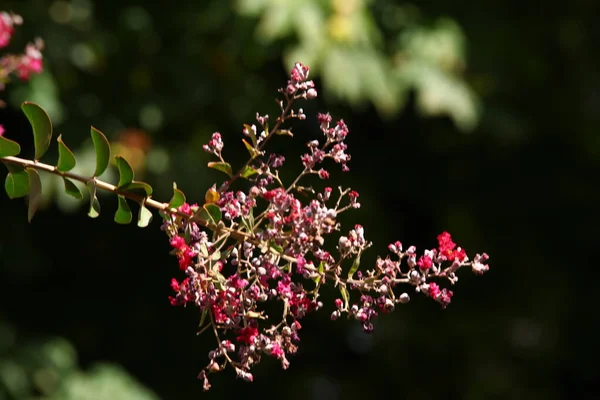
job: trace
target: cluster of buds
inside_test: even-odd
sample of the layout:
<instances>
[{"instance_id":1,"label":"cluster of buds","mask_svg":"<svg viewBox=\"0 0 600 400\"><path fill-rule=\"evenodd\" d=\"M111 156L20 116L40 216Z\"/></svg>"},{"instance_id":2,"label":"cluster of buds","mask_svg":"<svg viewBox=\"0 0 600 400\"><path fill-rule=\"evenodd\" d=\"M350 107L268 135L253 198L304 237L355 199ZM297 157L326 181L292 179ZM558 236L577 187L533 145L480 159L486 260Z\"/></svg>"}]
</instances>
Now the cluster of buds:
<instances>
[{"instance_id":1,"label":"cluster of buds","mask_svg":"<svg viewBox=\"0 0 600 400\"><path fill-rule=\"evenodd\" d=\"M254 380L251 370L265 356L277 358L285 370L289 365L289 356L297 352L302 317L325 306L319 299L320 289L329 284L341 292L332 306L331 320L335 320L344 315L358 321L366 332L372 332L377 315L393 312L396 306L410 302L409 290L426 295L445 308L450 302L454 292L438 286L444 282L457 283L457 270L468 265L477 275L488 270L486 254L477 254L471 262L465 250L455 244L447 231L439 235L437 247L419 253L413 245L405 250L400 242L389 244L390 255L376 260L374 268L359 271L361 255L373 244L365 238L365 229L359 225L340 236L339 214L361 207L355 190L338 188L336 196L332 187L317 190L299 183L313 174L324 180L330 177L325 165L328 158L347 172L350 159L344 141L350 131L342 120L335 123L329 114L318 114L317 122L324 139L308 142L308 153L301 156L303 170L291 184L285 186L278 172L284 161L282 156L264 152L265 144L275 135L291 135L290 129L282 126L290 119L306 119L302 109L294 110L293 105L297 100L314 98L317 94L312 81L308 81L309 67L297 62L286 86L281 89L280 113L269 130L269 115L256 117L258 125L245 125L243 133L250 141L243 141L251 156L236 174L227 169L229 178L218 188L210 188L203 206L183 204L176 214L164 214L163 230L167 233L180 269L187 275L181 281L174 278L171 284L174 294L170 299L172 305L197 307L201 316L200 333L210 329L218 345L208 353L209 362L198 376L206 390L210 389L209 375L231 366L239 377L247 381ZM204 149L219 158L219 169L224 170L222 135L215 133ZM250 182L247 191L230 189L240 178ZM219 217L208 217L208 205L218 210ZM326 243L337 243L336 252L329 252ZM279 310L273 316L274 304L279 304Z\"/></svg>"},{"instance_id":2,"label":"cluster of buds","mask_svg":"<svg viewBox=\"0 0 600 400\"><path fill-rule=\"evenodd\" d=\"M6 54L0 58L0 90L3 90L11 75L15 75L22 80L28 80L32 74L36 74L41 73L43 69L42 52L44 45L43 41L38 38L32 43L28 43L23 54ZM15 27L22 24L22 18L18 15L9 13L4 11L0 11L0 48L7 47L15 31Z\"/></svg>"}]
</instances>

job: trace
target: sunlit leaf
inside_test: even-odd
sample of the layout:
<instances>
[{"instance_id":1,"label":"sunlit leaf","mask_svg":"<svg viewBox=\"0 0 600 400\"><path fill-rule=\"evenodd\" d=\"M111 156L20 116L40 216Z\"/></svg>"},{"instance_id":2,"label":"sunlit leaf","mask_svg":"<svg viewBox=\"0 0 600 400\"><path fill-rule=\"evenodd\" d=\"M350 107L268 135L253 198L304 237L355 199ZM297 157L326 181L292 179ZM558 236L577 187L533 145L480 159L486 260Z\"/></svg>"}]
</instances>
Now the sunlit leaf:
<instances>
[{"instance_id":1,"label":"sunlit leaf","mask_svg":"<svg viewBox=\"0 0 600 400\"><path fill-rule=\"evenodd\" d=\"M138 220L137 225L142 228L147 227L151 221L153 216L152 212L147 208L145 207L145 203L144 201L140 204L140 208L138 216Z\"/></svg>"},{"instance_id":2,"label":"sunlit leaf","mask_svg":"<svg viewBox=\"0 0 600 400\"><path fill-rule=\"evenodd\" d=\"M24 168L16 166L10 164L6 164L10 171L5 180L5 189L7 194L11 199L23 197L27 195L29 191L29 179L27 173Z\"/></svg>"},{"instance_id":3,"label":"sunlit leaf","mask_svg":"<svg viewBox=\"0 0 600 400\"><path fill-rule=\"evenodd\" d=\"M34 137L35 159L38 160L45 154L49 147L51 140L53 130L51 121L45 110L41 108L38 104L30 102L23 102L21 108L28 119L32 127Z\"/></svg>"},{"instance_id":4,"label":"sunlit leaf","mask_svg":"<svg viewBox=\"0 0 600 400\"><path fill-rule=\"evenodd\" d=\"M249 166L245 166L240 176L244 178L247 178L258 173L259 171Z\"/></svg>"},{"instance_id":5,"label":"sunlit leaf","mask_svg":"<svg viewBox=\"0 0 600 400\"><path fill-rule=\"evenodd\" d=\"M324 271L325 262L323 261L322 261L319 263L318 270L319 275L313 278L313 281L317 283L320 281L321 277L321 276Z\"/></svg>"},{"instance_id":6,"label":"sunlit leaf","mask_svg":"<svg viewBox=\"0 0 600 400\"><path fill-rule=\"evenodd\" d=\"M20 146L18 143L6 138L2 136L0 136L0 157L4 157L15 156L19 154L20 152Z\"/></svg>"},{"instance_id":7,"label":"sunlit leaf","mask_svg":"<svg viewBox=\"0 0 600 400\"><path fill-rule=\"evenodd\" d=\"M81 192L77 186L70 180L67 178L63 177L65 193L75 198L76 199L80 200L84 197L83 196Z\"/></svg>"},{"instance_id":8,"label":"sunlit leaf","mask_svg":"<svg viewBox=\"0 0 600 400\"><path fill-rule=\"evenodd\" d=\"M186 202L186 198L183 192L177 188L177 186L175 182L173 184L173 195L169 203L169 207L172 208L177 208L184 204Z\"/></svg>"},{"instance_id":9,"label":"sunlit leaf","mask_svg":"<svg viewBox=\"0 0 600 400\"><path fill-rule=\"evenodd\" d=\"M251 139L253 146L250 147L256 148L257 146L257 138L253 128L249 125L244 123L245 133L246 131Z\"/></svg>"},{"instance_id":10,"label":"sunlit leaf","mask_svg":"<svg viewBox=\"0 0 600 400\"><path fill-rule=\"evenodd\" d=\"M345 285L341 285L341 283L338 287L344 301L344 307L348 308L347 307L349 303L350 297L349 293Z\"/></svg>"},{"instance_id":11,"label":"sunlit leaf","mask_svg":"<svg viewBox=\"0 0 600 400\"><path fill-rule=\"evenodd\" d=\"M116 156L115 158L117 166L119 173L119 179L118 188L122 188L132 183L134 177L134 173L132 168L129 164L124 158L120 156Z\"/></svg>"},{"instance_id":12,"label":"sunlit leaf","mask_svg":"<svg viewBox=\"0 0 600 400\"><path fill-rule=\"evenodd\" d=\"M128 204L124 196L118 196L118 208L115 214L114 221L120 224L129 224L132 220L132 213Z\"/></svg>"},{"instance_id":13,"label":"sunlit leaf","mask_svg":"<svg viewBox=\"0 0 600 400\"><path fill-rule=\"evenodd\" d=\"M220 221L222 217L222 213L220 209L217 205L213 204L205 204L194 216L192 219L196 219L216 225Z\"/></svg>"},{"instance_id":14,"label":"sunlit leaf","mask_svg":"<svg viewBox=\"0 0 600 400\"><path fill-rule=\"evenodd\" d=\"M102 175L108 166L110 161L110 146L108 141L105 135L100 131L93 127L91 127L91 136L93 143L96 156L96 166L94 174L95 177Z\"/></svg>"},{"instance_id":15,"label":"sunlit leaf","mask_svg":"<svg viewBox=\"0 0 600 400\"><path fill-rule=\"evenodd\" d=\"M36 170L31 168L27 168L26 170L28 177L29 185L28 208L28 220L30 223L39 207L41 199L42 191L42 187L40 178L39 174Z\"/></svg>"},{"instance_id":16,"label":"sunlit leaf","mask_svg":"<svg viewBox=\"0 0 600 400\"><path fill-rule=\"evenodd\" d=\"M232 170L232 168L230 164L226 162L209 162L207 167L212 168L218 170L225 173L230 177L233 175Z\"/></svg>"},{"instance_id":17,"label":"sunlit leaf","mask_svg":"<svg viewBox=\"0 0 600 400\"><path fill-rule=\"evenodd\" d=\"M252 158L254 158L259 154L255 148L251 145L244 139L242 139L243 142L251 157Z\"/></svg>"},{"instance_id":18,"label":"sunlit leaf","mask_svg":"<svg viewBox=\"0 0 600 400\"><path fill-rule=\"evenodd\" d=\"M279 135L293 137L293 133L292 133L291 129L279 129L273 133L277 134L275 135Z\"/></svg>"},{"instance_id":19,"label":"sunlit leaf","mask_svg":"<svg viewBox=\"0 0 600 400\"><path fill-rule=\"evenodd\" d=\"M62 140L62 135L59 135L57 139L59 156L57 166L57 170L61 172L66 172L72 170L76 165L76 160L74 155L72 151L66 146Z\"/></svg>"},{"instance_id":20,"label":"sunlit leaf","mask_svg":"<svg viewBox=\"0 0 600 400\"><path fill-rule=\"evenodd\" d=\"M100 205L98 200L96 196L96 188L95 183L91 181L87 183L87 184L90 200L90 207L88 212L88 216L92 218L97 218L100 214Z\"/></svg>"},{"instance_id":21,"label":"sunlit leaf","mask_svg":"<svg viewBox=\"0 0 600 400\"><path fill-rule=\"evenodd\" d=\"M348 273L348 278L351 278L358 269L360 265L361 253L359 253L355 259Z\"/></svg>"},{"instance_id":22,"label":"sunlit leaf","mask_svg":"<svg viewBox=\"0 0 600 400\"><path fill-rule=\"evenodd\" d=\"M208 189L205 194L205 203L209 204L213 204L219 201L220 197L220 193L216 190L214 186Z\"/></svg>"}]
</instances>

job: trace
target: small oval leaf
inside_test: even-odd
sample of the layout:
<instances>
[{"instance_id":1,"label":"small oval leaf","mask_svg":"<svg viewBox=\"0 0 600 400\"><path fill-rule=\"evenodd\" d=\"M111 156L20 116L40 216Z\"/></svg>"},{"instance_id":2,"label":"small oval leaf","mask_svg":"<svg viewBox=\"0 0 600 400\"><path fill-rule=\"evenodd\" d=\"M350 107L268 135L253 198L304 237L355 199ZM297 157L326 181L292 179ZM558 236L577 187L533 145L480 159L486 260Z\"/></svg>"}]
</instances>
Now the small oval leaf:
<instances>
[{"instance_id":1,"label":"small oval leaf","mask_svg":"<svg viewBox=\"0 0 600 400\"><path fill-rule=\"evenodd\" d=\"M205 203L210 204L216 203L218 202L220 198L220 194L219 193L215 188L215 186L210 187L205 194Z\"/></svg>"},{"instance_id":2,"label":"small oval leaf","mask_svg":"<svg viewBox=\"0 0 600 400\"><path fill-rule=\"evenodd\" d=\"M152 220L153 216L151 211L145 207L145 203L144 201L140 204L140 208L138 216L138 221L137 223L138 227L142 228L147 227Z\"/></svg>"},{"instance_id":3,"label":"small oval leaf","mask_svg":"<svg viewBox=\"0 0 600 400\"><path fill-rule=\"evenodd\" d=\"M351 278L358 269L360 265L361 253L359 252L352 265L348 273L348 278Z\"/></svg>"},{"instance_id":4,"label":"small oval leaf","mask_svg":"<svg viewBox=\"0 0 600 400\"><path fill-rule=\"evenodd\" d=\"M61 172L66 172L72 170L76 165L76 160L74 155L72 151L66 146L62 140L62 135L59 135L57 139L59 156L57 166L57 170Z\"/></svg>"},{"instance_id":5,"label":"small oval leaf","mask_svg":"<svg viewBox=\"0 0 600 400\"><path fill-rule=\"evenodd\" d=\"M94 175L96 177L102 175L108 166L110 161L110 145L106 137L102 132L95 128L91 126L91 137L93 142L96 158L96 167Z\"/></svg>"},{"instance_id":6,"label":"small oval leaf","mask_svg":"<svg viewBox=\"0 0 600 400\"><path fill-rule=\"evenodd\" d=\"M89 194L90 200L90 207L88 212L88 216L92 218L95 218L99 216L101 208L100 209L100 204L96 196L96 187L93 181L89 181L86 186L87 186Z\"/></svg>"},{"instance_id":7,"label":"small oval leaf","mask_svg":"<svg viewBox=\"0 0 600 400\"><path fill-rule=\"evenodd\" d=\"M123 187L122 188L128 191L131 191L136 193L139 192L143 193L142 195L148 196L152 196L153 191L152 187L148 184L144 182L138 181L131 181L133 182Z\"/></svg>"},{"instance_id":8,"label":"small oval leaf","mask_svg":"<svg viewBox=\"0 0 600 400\"><path fill-rule=\"evenodd\" d=\"M70 180L67 178L63 177L65 193L73 197L78 200L82 200L83 196L81 192L77 186Z\"/></svg>"},{"instance_id":9,"label":"small oval leaf","mask_svg":"<svg viewBox=\"0 0 600 400\"><path fill-rule=\"evenodd\" d=\"M6 138L2 136L0 136L0 157L4 157L15 156L19 154L21 149L20 150L20 145L18 143Z\"/></svg>"},{"instance_id":10,"label":"small oval leaf","mask_svg":"<svg viewBox=\"0 0 600 400\"><path fill-rule=\"evenodd\" d=\"M245 166L241 174L239 175L243 178L247 178L258 173L259 171L247 165L248 166Z\"/></svg>"},{"instance_id":11,"label":"small oval leaf","mask_svg":"<svg viewBox=\"0 0 600 400\"><path fill-rule=\"evenodd\" d=\"M177 208L184 204L186 202L186 198L183 192L177 188L177 186L175 182L173 184L173 195L169 203L169 207L172 208Z\"/></svg>"},{"instance_id":12,"label":"small oval leaf","mask_svg":"<svg viewBox=\"0 0 600 400\"><path fill-rule=\"evenodd\" d=\"M116 156L115 158L118 170L119 170L119 180L118 187L121 188L131 184L133 182L134 174L132 167L129 164L124 158L120 156Z\"/></svg>"},{"instance_id":13,"label":"small oval leaf","mask_svg":"<svg viewBox=\"0 0 600 400\"><path fill-rule=\"evenodd\" d=\"M225 173L230 177L233 175L232 168L230 164L226 162L209 162L207 167L212 168L218 170Z\"/></svg>"},{"instance_id":14,"label":"small oval leaf","mask_svg":"<svg viewBox=\"0 0 600 400\"><path fill-rule=\"evenodd\" d=\"M194 215L193 219L199 219L206 222L216 225L220 221L222 217L222 213L220 209L217 205L213 204L206 204Z\"/></svg>"},{"instance_id":15,"label":"small oval leaf","mask_svg":"<svg viewBox=\"0 0 600 400\"><path fill-rule=\"evenodd\" d=\"M21 108L28 119L32 127L34 137L35 159L38 160L46 153L50 145L53 130L51 121L45 110L35 103L29 102L23 102Z\"/></svg>"},{"instance_id":16,"label":"small oval leaf","mask_svg":"<svg viewBox=\"0 0 600 400\"><path fill-rule=\"evenodd\" d=\"M120 224L129 224L132 220L132 213L128 204L125 197L118 195L118 208L115 214L114 221Z\"/></svg>"},{"instance_id":17,"label":"small oval leaf","mask_svg":"<svg viewBox=\"0 0 600 400\"><path fill-rule=\"evenodd\" d=\"M29 186L28 211L28 221L30 223L39 207L41 200L42 189L41 180L39 174L36 170L31 168L27 168L26 171L28 176Z\"/></svg>"},{"instance_id":18,"label":"small oval leaf","mask_svg":"<svg viewBox=\"0 0 600 400\"><path fill-rule=\"evenodd\" d=\"M24 168L19 168L12 166L8 168L10 171L5 180L5 189L8 196L12 199L23 197L27 195L29 191L29 179L27 173Z\"/></svg>"}]
</instances>

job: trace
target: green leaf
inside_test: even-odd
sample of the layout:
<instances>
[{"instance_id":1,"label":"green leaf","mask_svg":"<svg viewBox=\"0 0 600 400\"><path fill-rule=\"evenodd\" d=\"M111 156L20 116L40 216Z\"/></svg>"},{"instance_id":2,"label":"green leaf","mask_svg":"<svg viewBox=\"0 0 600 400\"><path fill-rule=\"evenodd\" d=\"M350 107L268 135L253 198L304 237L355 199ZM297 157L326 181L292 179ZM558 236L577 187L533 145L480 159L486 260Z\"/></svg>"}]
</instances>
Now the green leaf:
<instances>
[{"instance_id":1,"label":"green leaf","mask_svg":"<svg viewBox=\"0 0 600 400\"><path fill-rule=\"evenodd\" d=\"M102 175L108 166L110 161L110 154L111 152L109 143L105 135L100 131L93 127L91 127L91 136L93 143L95 151L96 157L96 167L94 175L96 177Z\"/></svg>"},{"instance_id":2,"label":"green leaf","mask_svg":"<svg viewBox=\"0 0 600 400\"><path fill-rule=\"evenodd\" d=\"M242 140L252 159L253 159L259 155L258 151L244 139L242 139Z\"/></svg>"},{"instance_id":3,"label":"green leaf","mask_svg":"<svg viewBox=\"0 0 600 400\"><path fill-rule=\"evenodd\" d=\"M230 164L226 162L209 162L207 167L212 168L218 170L225 173L230 177L233 175L232 170L232 168Z\"/></svg>"},{"instance_id":4,"label":"green leaf","mask_svg":"<svg viewBox=\"0 0 600 400\"><path fill-rule=\"evenodd\" d=\"M349 293L345 285L341 285L341 283L338 287L344 301L344 307L347 308L348 308L350 297Z\"/></svg>"},{"instance_id":5,"label":"green leaf","mask_svg":"<svg viewBox=\"0 0 600 400\"><path fill-rule=\"evenodd\" d=\"M277 135L281 135L286 136L293 137L293 132L292 134L291 129L278 129L278 130L274 132Z\"/></svg>"},{"instance_id":6,"label":"green leaf","mask_svg":"<svg viewBox=\"0 0 600 400\"><path fill-rule=\"evenodd\" d=\"M138 181L133 181L133 182L123 187L122 188L128 191L136 192L142 190L145 194L145 196L151 196L153 192L153 191L152 187L148 184L144 182Z\"/></svg>"},{"instance_id":7,"label":"green leaf","mask_svg":"<svg viewBox=\"0 0 600 400\"><path fill-rule=\"evenodd\" d=\"M7 165L10 171L6 178L5 183L5 189L8 196L12 199L18 198L26 196L29 192L29 179L26 171L22 167L18 167L11 165Z\"/></svg>"},{"instance_id":8,"label":"green leaf","mask_svg":"<svg viewBox=\"0 0 600 400\"><path fill-rule=\"evenodd\" d=\"M270 247L277 252L281 254L283 254L284 250L285 249L281 246L274 243L270 243Z\"/></svg>"},{"instance_id":9,"label":"green leaf","mask_svg":"<svg viewBox=\"0 0 600 400\"><path fill-rule=\"evenodd\" d=\"M90 200L90 206L88 214L89 217L94 218L98 217L100 214L100 204L96 196L96 187L94 182L93 181L89 181L86 186L87 186L89 194Z\"/></svg>"},{"instance_id":10,"label":"green leaf","mask_svg":"<svg viewBox=\"0 0 600 400\"><path fill-rule=\"evenodd\" d=\"M204 310L203 310L199 324L199 329L200 327L201 329L205 322L207 314L208 314L208 308L204 308Z\"/></svg>"},{"instance_id":11,"label":"green leaf","mask_svg":"<svg viewBox=\"0 0 600 400\"><path fill-rule=\"evenodd\" d=\"M243 178L247 178L258 173L259 171L249 166L245 166L240 176Z\"/></svg>"},{"instance_id":12,"label":"green leaf","mask_svg":"<svg viewBox=\"0 0 600 400\"><path fill-rule=\"evenodd\" d=\"M348 278L351 278L358 269L360 265L361 253L359 252L352 265L348 273Z\"/></svg>"},{"instance_id":13,"label":"green leaf","mask_svg":"<svg viewBox=\"0 0 600 400\"><path fill-rule=\"evenodd\" d=\"M324 272L324 268L325 262L323 261L321 261L318 267L318 270L319 276L314 277L313 280L313 281L317 283L320 281L322 273Z\"/></svg>"},{"instance_id":14,"label":"green leaf","mask_svg":"<svg viewBox=\"0 0 600 400\"><path fill-rule=\"evenodd\" d=\"M20 145L18 143L6 138L2 136L0 136L0 157L4 157L15 156L19 154L21 149L20 150Z\"/></svg>"},{"instance_id":15,"label":"green leaf","mask_svg":"<svg viewBox=\"0 0 600 400\"><path fill-rule=\"evenodd\" d=\"M124 196L118 195L118 208L115 214L114 221L119 224L129 224L132 220L132 213L128 204Z\"/></svg>"},{"instance_id":16,"label":"green leaf","mask_svg":"<svg viewBox=\"0 0 600 400\"><path fill-rule=\"evenodd\" d=\"M119 179L118 188L122 188L132 183L134 177L134 173L132 168L129 164L124 158L120 156L116 156L115 158L118 170L119 170Z\"/></svg>"},{"instance_id":17,"label":"green leaf","mask_svg":"<svg viewBox=\"0 0 600 400\"><path fill-rule=\"evenodd\" d=\"M213 204L206 204L194 215L193 219L199 219L206 222L211 223L216 225L220 221L222 217L222 213L220 209L217 205Z\"/></svg>"},{"instance_id":18,"label":"green leaf","mask_svg":"<svg viewBox=\"0 0 600 400\"><path fill-rule=\"evenodd\" d=\"M28 119L32 127L34 137L35 159L38 160L46 153L50 145L53 130L51 121L45 110L41 108L38 104L30 102L23 102L21 108Z\"/></svg>"},{"instance_id":19,"label":"green leaf","mask_svg":"<svg viewBox=\"0 0 600 400\"><path fill-rule=\"evenodd\" d=\"M186 198L183 192L177 188L177 186L175 182L173 184L173 195L169 203L169 207L172 208L177 208L184 204L186 202Z\"/></svg>"},{"instance_id":20,"label":"green leaf","mask_svg":"<svg viewBox=\"0 0 600 400\"><path fill-rule=\"evenodd\" d=\"M152 212L147 208L145 206L145 201L144 201L140 204L140 208L138 216L138 221L137 223L138 227L142 228L147 227L152 220L153 216Z\"/></svg>"},{"instance_id":21,"label":"green leaf","mask_svg":"<svg viewBox=\"0 0 600 400\"><path fill-rule=\"evenodd\" d=\"M65 193L73 197L78 200L82 200L83 196L81 192L77 186L70 180L67 178L63 177Z\"/></svg>"},{"instance_id":22,"label":"green leaf","mask_svg":"<svg viewBox=\"0 0 600 400\"><path fill-rule=\"evenodd\" d=\"M253 147L256 148L257 146L257 140L256 135L252 126L248 125L249 124L244 124L245 132L247 132L251 139L253 144Z\"/></svg>"},{"instance_id":23,"label":"green leaf","mask_svg":"<svg viewBox=\"0 0 600 400\"><path fill-rule=\"evenodd\" d=\"M36 170L31 168L27 168L26 170L28 177L29 184L28 213L28 221L30 223L39 207L41 200L42 189L41 180L39 174Z\"/></svg>"},{"instance_id":24,"label":"green leaf","mask_svg":"<svg viewBox=\"0 0 600 400\"><path fill-rule=\"evenodd\" d=\"M58 145L59 158L58 159L57 170L61 172L65 172L69 171L74 168L76 164L76 160L74 155L72 151L66 146L62 140L62 135L59 135L57 139Z\"/></svg>"}]
</instances>

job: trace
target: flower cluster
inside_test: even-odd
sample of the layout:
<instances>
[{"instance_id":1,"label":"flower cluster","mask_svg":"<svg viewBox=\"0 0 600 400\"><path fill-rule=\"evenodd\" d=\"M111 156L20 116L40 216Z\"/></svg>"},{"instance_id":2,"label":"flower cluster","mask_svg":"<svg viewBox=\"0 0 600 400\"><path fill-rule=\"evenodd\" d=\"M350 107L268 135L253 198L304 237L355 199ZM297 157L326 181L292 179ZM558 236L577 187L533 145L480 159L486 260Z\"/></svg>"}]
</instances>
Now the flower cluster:
<instances>
[{"instance_id":1,"label":"flower cluster","mask_svg":"<svg viewBox=\"0 0 600 400\"><path fill-rule=\"evenodd\" d=\"M286 85L281 89L280 114L269 128L270 116L256 115L257 125L245 125L243 142L251 156L235 174L222 157L223 143L220 133L215 133L203 149L218 158L213 167L229 174L217 191L215 185L208 192L203 206L183 204L176 213L165 213L163 226L185 278L170 282L174 293L170 300L173 305L198 307L201 316L200 333L211 329L218 345L208 353L209 362L198 376L207 391L210 387L208 376L230 365L239 377L247 381L254 380L251 370L265 356L277 358L285 370L289 365L289 356L297 352L302 317L325 306L319 299L320 288L328 284L338 289L341 296L334 301L331 319L335 320L344 315L358 321L366 332L372 332L377 315L392 312L398 304L408 304L411 296L402 287L411 287L415 293L422 293L444 307L450 303L454 292L439 286L444 280L452 285L458 281L456 271L467 265L477 274L487 271L487 254L476 254L471 262L465 250L455 244L447 231L438 236L438 247L418 252L414 245L404 249L400 241L389 245L390 256L379 257L371 269L359 270L361 256L372 244L365 237L364 228L358 224L341 236L340 214L360 207L359 194L353 190L327 187L320 191L299 184L311 175L329 179L326 162L329 158L347 172L350 159L344 140L350 132L343 120L334 123L330 114L317 114L317 122L324 139L309 141L308 152L301 156L303 170L291 184L285 186L278 173L285 160L283 156L265 153L265 145L275 135L292 136L291 129L282 127L291 119L307 119L302 109L294 110L295 101L317 97L314 83L308 80L309 67L297 62ZM248 190L232 190L232 185L241 178L249 182ZM337 243L335 252L328 251L330 242ZM279 304L277 315L272 315L273 304Z\"/></svg>"},{"instance_id":2,"label":"flower cluster","mask_svg":"<svg viewBox=\"0 0 600 400\"><path fill-rule=\"evenodd\" d=\"M4 89L6 83L10 81L10 76L14 74L21 80L28 80L32 74L38 74L42 72L43 68L43 59L42 52L44 45L42 39L37 39L32 43L27 44L23 54L6 54L0 58L0 90ZM22 24L22 18L18 15L9 13L4 11L0 11L0 49L8 46L16 28L14 27Z\"/></svg>"}]
</instances>

